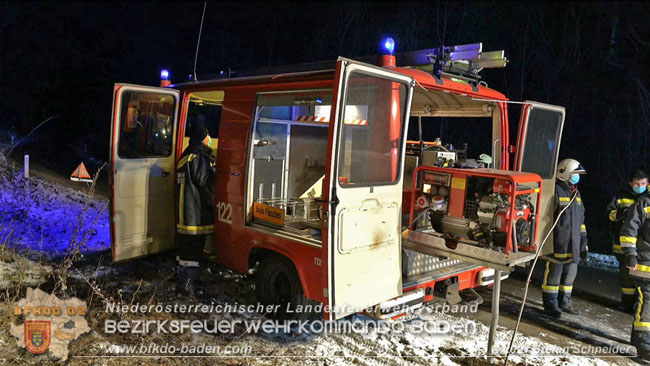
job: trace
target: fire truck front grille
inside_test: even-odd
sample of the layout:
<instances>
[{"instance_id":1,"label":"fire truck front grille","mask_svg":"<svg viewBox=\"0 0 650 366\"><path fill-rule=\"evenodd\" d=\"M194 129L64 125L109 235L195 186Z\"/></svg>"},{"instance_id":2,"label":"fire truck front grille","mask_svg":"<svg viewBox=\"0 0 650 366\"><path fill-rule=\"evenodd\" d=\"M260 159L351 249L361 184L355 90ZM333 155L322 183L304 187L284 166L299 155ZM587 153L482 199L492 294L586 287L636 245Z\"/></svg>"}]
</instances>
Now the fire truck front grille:
<instances>
[{"instance_id":1,"label":"fire truck front grille","mask_svg":"<svg viewBox=\"0 0 650 366\"><path fill-rule=\"evenodd\" d=\"M409 277L452 266L461 263L462 261L456 259L452 259L444 257L432 256L413 251L408 249L403 249L403 275Z\"/></svg>"}]
</instances>

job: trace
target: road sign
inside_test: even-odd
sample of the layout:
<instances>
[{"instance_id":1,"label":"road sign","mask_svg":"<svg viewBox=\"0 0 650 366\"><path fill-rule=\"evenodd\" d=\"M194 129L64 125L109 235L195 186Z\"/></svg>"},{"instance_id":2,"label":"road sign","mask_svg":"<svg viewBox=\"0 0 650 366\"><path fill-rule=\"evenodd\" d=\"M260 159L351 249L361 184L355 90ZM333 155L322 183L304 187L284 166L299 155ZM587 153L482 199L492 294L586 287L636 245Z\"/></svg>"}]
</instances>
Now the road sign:
<instances>
[{"instance_id":1,"label":"road sign","mask_svg":"<svg viewBox=\"0 0 650 366\"><path fill-rule=\"evenodd\" d=\"M83 162L81 162L71 175L70 178L72 181L87 182L92 182L92 179L87 170Z\"/></svg>"}]
</instances>

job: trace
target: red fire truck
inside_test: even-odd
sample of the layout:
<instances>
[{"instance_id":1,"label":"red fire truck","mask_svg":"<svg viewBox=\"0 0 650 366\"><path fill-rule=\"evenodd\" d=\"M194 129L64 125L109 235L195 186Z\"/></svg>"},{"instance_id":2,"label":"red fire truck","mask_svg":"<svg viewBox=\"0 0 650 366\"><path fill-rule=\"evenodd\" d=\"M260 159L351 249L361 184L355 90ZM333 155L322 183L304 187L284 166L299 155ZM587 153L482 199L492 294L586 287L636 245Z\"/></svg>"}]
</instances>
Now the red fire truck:
<instances>
[{"instance_id":1,"label":"red fire truck","mask_svg":"<svg viewBox=\"0 0 650 366\"><path fill-rule=\"evenodd\" d=\"M210 132L217 163L214 196L215 218L214 250L219 264L245 274L255 268L257 294L261 303L298 306L320 304L326 319L338 319L361 310L379 318L393 317L442 295L455 302L459 291L493 283L496 269L509 269L530 259L541 234L550 226L555 173L564 116L564 108L533 102L524 102L516 146L509 143L508 98L480 80L479 70L506 66L503 51L483 52L481 44L445 47L392 55L393 43L387 42L387 54L355 60L340 58L335 62L289 67L278 70L170 85L164 79L161 87L115 84L110 158L112 254L116 262L174 249L175 223L175 168L188 139L187 132L193 123L203 123ZM422 125L441 121L463 133L483 123L486 155L472 156L473 146L461 148L422 137ZM417 139L407 140L409 122L421 130Z\"/></svg>"}]
</instances>

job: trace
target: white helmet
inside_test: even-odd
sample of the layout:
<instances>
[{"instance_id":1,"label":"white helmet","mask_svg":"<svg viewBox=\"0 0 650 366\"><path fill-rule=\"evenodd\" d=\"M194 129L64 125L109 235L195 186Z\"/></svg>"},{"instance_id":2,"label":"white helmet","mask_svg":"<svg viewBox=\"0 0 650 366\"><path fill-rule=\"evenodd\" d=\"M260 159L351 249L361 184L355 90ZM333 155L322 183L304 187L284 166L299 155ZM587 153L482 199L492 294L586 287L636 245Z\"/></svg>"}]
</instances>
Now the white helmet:
<instances>
[{"instance_id":1,"label":"white helmet","mask_svg":"<svg viewBox=\"0 0 650 366\"><path fill-rule=\"evenodd\" d=\"M585 170L577 160L568 158L570 159L565 159L560 162L557 167L557 171L556 178L560 180L565 182L569 180L572 174L586 174Z\"/></svg>"}]
</instances>

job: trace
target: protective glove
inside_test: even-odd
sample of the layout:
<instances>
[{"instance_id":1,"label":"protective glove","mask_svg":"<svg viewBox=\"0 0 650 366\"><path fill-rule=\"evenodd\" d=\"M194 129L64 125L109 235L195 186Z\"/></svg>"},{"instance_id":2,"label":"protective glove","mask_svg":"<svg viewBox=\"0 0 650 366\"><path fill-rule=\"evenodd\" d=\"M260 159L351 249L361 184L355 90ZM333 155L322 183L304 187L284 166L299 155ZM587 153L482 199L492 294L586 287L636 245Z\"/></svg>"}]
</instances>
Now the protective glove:
<instances>
[{"instance_id":1,"label":"protective glove","mask_svg":"<svg viewBox=\"0 0 650 366\"><path fill-rule=\"evenodd\" d=\"M586 248L580 252L580 257L582 261L583 259L583 261L587 260L588 256L588 249Z\"/></svg>"}]
</instances>

